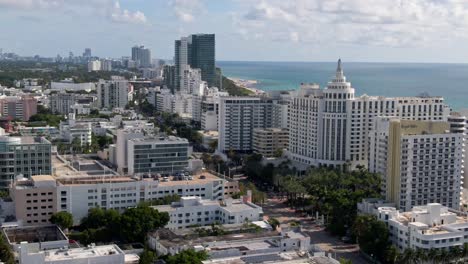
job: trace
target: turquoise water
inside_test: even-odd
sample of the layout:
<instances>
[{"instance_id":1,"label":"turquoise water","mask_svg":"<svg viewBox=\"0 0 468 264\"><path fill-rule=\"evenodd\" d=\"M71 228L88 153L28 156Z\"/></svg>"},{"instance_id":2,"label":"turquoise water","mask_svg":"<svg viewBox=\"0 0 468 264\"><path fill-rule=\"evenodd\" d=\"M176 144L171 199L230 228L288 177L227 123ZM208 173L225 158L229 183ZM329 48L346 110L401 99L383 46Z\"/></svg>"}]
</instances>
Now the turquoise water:
<instances>
[{"instance_id":1,"label":"turquoise water","mask_svg":"<svg viewBox=\"0 0 468 264\"><path fill-rule=\"evenodd\" d=\"M414 96L426 93L432 96L443 96L448 104L455 110L468 109L468 64L433 64L411 63L371 63L343 62L343 67L347 80L351 82L358 95L366 94L371 95L394 96ZM264 90L297 89L301 82L314 82L320 84L322 88L333 77L336 67L336 63L328 62L246 62L220 61L216 63L221 68L225 76L238 78L255 80L259 82L255 87Z\"/></svg>"}]
</instances>

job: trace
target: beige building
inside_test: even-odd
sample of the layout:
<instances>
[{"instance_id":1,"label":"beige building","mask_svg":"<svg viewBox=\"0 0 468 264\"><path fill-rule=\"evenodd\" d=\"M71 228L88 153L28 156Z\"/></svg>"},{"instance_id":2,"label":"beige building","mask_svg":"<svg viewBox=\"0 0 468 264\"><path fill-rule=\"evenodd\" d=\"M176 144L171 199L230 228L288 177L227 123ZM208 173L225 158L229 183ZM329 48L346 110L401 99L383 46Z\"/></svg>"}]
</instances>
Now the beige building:
<instances>
[{"instance_id":1,"label":"beige building","mask_svg":"<svg viewBox=\"0 0 468 264\"><path fill-rule=\"evenodd\" d=\"M459 209L462 181L464 152L463 139L463 134L450 132L449 123L440 121L423 121L403 120L393 117L382 117L377 119L373 130L370 134L369 171L380 173L383 177L383 192L386 196L386 201L395 203L398 209L408 211L415 206L421 206L430 203L438 203L454 209Z\"/></svg>"},{"instance_id":2,"label":"beige building","mask_svg":"<svg viewBox=\"0 0 468 264\"><path fill-rule=\"evenodd\" d=\"M266 157L271 157L275 156L275 152L280 149L280 150L288 148L289 136L287 129L275 128L257 128L253 130L253 148L254 152L261 154Z\"/></svg>"},{"instance_id":3,"label":"beige building","mask_svg":"<svg viewBox=\"0 0 468 264\"><path fill-rule=\"evenodd\" d=\"M31 179L19 180L15 182L10 192L15 205L16 218L24 223L24 225L44 225L49 224L49 220L52 214L57 213L56 182L52 176L46 175L38 175L36 176L32 176Z\"/></svg>"}]
</instances>

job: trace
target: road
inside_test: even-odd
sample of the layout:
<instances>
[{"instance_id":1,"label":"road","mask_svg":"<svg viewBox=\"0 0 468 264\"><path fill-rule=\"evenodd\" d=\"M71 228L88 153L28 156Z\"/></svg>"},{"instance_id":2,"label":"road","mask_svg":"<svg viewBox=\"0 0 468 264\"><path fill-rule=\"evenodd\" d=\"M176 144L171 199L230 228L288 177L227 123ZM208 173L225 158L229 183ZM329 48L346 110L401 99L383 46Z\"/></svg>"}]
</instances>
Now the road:
<instances>
[{"instance_id":1,"label":"road","mask_svg":"<svg viewBox=\"0 0 468 264\"><path fill-rule=\"evenodd\" d=\"M353 263L360 264L370 263L360 256L358 252L360 248L355 244L348 244L344 243L337 237L331 235L325 231L324 227L317 225L308 218L301 216L292 209L285 205L285 200L281 200L277 198L269 198L263 206L264 215L266 215L272 218L276 218L282 224L288 224L294 222L301 222L302 231L310 236L311 240L311 244L313 244L316 251L320 251L332 253L338 260L342 257L351 260Z\"/></svg>"}]
</instances>

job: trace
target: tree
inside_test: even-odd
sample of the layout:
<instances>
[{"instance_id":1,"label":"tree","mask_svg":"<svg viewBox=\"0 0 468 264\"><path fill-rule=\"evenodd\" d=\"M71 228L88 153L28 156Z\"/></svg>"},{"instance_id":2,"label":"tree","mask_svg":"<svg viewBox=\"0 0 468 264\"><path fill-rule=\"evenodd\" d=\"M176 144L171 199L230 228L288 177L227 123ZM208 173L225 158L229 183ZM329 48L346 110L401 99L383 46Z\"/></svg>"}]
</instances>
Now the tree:
<instances>
[{"instance_id":1,"label":"tree","mask_svg":"<svg viewBox=\"0 0 468 264\"><path fill-rule=\"evenodd\" d=\"M0 259L3 263L8 264L12 264L16 263L14 255L10 247L3 237L3 235L0 235Z\"/></svg>"},{"instance_id":2,"label":"tree","mask_svg":"<svg viewBox=\"0 0 468 264\"><path fill-rule=\"evenodd\" d=\"M155 252L146 247L145 247L143 252L140 255L139 264L153 264L157 258L157 256Z\"/></svg>"},{"instance_id":3,"label":"tree","mask_svg":"<svg viewBox=\"0 0 468 264\"><path fill-rule=\"evenodd\" d=\"M168 223L169 219L169 215L165 212L161 213L154 209L146 205L138 205L137 207L128 209L121 215L120 228L121 235L122 239L129 242L144 241L147 233L153 230L164 226Z\"/></svg>"},{"instance_id":4,"label":"tree","mask_svg":"<svg viewBox=\"0 0 468 264\"><path fill-rule=\"evenodd\" d=\"M67 229L73 226L73 216L69 213L65 211L61 211L52 215L50 219L50 222L55 224L59 226L59 227L63 229Z\"/></svg>"},{"instance_id":5,"label":"tree","mask_svg":"<svg viewBox=\"0 0 468 264\"><path fill-rule=\"evenodd\" d=\"M280 226L280 224L279 220L278 220L275 218L270 218L268 221L268 223L272 226L273 230L277 230L275 229Z\"/></svg>"},{"instance_id":6,"label":"tree","mask_svg":"<svg viewBox=\"0 0 468 264\"><path fill-rule=\"evenodd\" d=\"M171 256L167 256L165 260L167 264L201 264L204 260L208 259L208 253L205 251L198 251L198 252L192 249L188 249L190 250L185 250L175 255Z\"/></svg>"},{"instance_id":7,"label":"tree","mask_svg":"<svg viewBox=\"0 0 468 264\"><path fill-rule=\"evenodd\" d=\"M282 157L283 153L283 149L276 149L274 152L274 157L278 158Z\"/></svg>"},{"instance_id":8,"label":"tree","mask_svg":"<svg viewBox=\"0 0 468 264\"><path fill-rule=\"evenodd\" d=\"M371 215L359 215L356 219L353 228L354 235L356 236L359 245L361 249L368 254L376 257L380 260L384 260L385 252L389 244L388 237L388 231L386 226L383 222L378 220L375 216Z\"/></svg>"}]
</instances>

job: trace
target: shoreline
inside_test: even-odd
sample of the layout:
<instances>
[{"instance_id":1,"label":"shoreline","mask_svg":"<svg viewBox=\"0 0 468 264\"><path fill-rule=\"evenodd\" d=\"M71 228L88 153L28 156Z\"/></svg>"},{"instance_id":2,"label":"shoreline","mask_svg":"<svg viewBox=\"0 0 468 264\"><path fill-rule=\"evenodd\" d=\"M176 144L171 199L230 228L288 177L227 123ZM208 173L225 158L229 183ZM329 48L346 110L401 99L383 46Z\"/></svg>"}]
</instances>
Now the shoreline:
<instances>
[{"instance_id":1,"label":"shoreline","mask_svg":"<svg viewBox=\"0 0 468 264\"><path fill-rule=\"evenodd\" d=\"M249 80L237 78L229 77L227 77L228 79L232 81L238 86L242 88L250 91L256 95L265 94L266 92L260 89L255 88L255 85L259 82L256 80Z\"/></svg>"}]
</instances>

